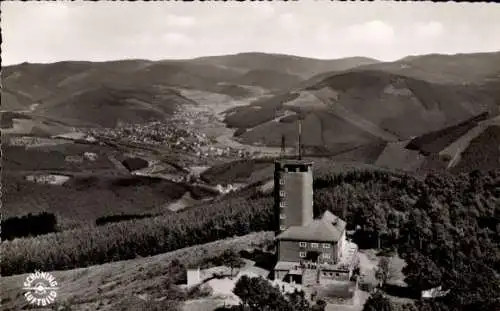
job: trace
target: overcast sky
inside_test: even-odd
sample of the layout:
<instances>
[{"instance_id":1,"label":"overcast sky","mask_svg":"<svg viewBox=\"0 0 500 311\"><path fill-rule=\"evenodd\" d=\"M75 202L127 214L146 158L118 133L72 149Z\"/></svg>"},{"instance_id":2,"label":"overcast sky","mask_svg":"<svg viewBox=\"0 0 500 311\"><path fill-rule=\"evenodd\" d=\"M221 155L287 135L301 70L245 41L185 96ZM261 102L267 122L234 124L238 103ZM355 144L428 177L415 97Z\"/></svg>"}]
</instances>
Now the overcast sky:
<instances>
[{"instance_id":1,"label":"overcast sky","mask_svg":"<svg viewBox=\"0 0 500 311\"><path fill-rule=\"evenodd\" d=\"M462 53L500 51L500 4L437 3L356 2L346 3L321 0L303 0L298 2L103 2L70 3L66 2L2 2L2 59L4 65L26 62L52 62L64 60L92 60L97 61L132 58L151 59L186 58L253 51L279 53L329 59L354 56L367 56L386 61L396 60L408 55L436 53Z\"/></svg>"}]
</instances>

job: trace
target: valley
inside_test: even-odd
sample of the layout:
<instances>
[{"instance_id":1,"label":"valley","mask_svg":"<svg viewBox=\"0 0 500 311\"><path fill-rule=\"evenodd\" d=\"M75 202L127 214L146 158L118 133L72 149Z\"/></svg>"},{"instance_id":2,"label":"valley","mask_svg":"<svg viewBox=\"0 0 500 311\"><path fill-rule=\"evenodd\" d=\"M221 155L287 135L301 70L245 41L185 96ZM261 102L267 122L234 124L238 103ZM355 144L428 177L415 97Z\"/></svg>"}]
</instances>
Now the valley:
<instances>
[{"instance_id":1,"label":"valley","mask_svg":"<svg viewBox=\"0 0 500 311\"><path fill-rule=\"evenodd\" d=\"M2 68L2 178L3 220L28 224L11 230L1 244L3 282L6 292L1 301L6 310L18 310L26 305L15 286L34 268L53 272L66 287L60 294L62 304L70 304L74 310L117 310L162 309L173 303L191 311L204 302L220 307L221 300L213 294L187 291L167 279L183 280L186 266L194 267L229 250L261 253L254 259L265 265L273 263L269 256L277 251L272 244L274 220L273 202L275 159L298 157L298 119L301 123L303 160L313 162L314 214L327 210L344 216L354 240L375 263L384 257L399 258L399 280L418 292L440 282L454 289L453 295L463 295L465 289L455 284L494 284L474 279L474 274L483 275L482 269L498 273L498 222L500 150L500 69L499 52L464 55L422 55L387 63L365 58L323 60L264 53L246 53L181 60L132 60L101 62L62 62L46 64L25 63ZM381 288L394 303L424 304L418 298L395 295L388 286ZM53 223L41 227L42 217L53 217ZM445 252L459 263L450 266L451 258L440 259ZM420 273L428 273L430 281L417 278ZM482 264L479 258L486 253L492 256ZM371 276L374 264L365 259ZM418 263L430 261L428 271ZM360 311L362 303L346 309ZM364 304L370 292L362 290ZM400 255L409 268L402 268ZM479 298L469 297L471 306ZM468 229L470 239L462 239Z\"/></svg>"},{"instance_id":2,"label":"valley","mask_svg":"<svg viewBox=\"0 0 500 311\"><path fill-rule=\"evenodd\" d=\"M468 161L489 163L500 156L498 148L485 148L478 146L482 132L495 138L499 107L498 80L494 79L495 66L478 66L474 83L465 87L456 77L466 74L459 59L474 59L480 63L496 64L499 53L443 56L428 55L401 60L393 63L373 62L355 58L324 61L282 55L242 53L238 55L177 61L125 61L100 63L80 62L63 62L51 64L24 64L8 67L2 72L8 92L5 107L16 107L2 112L2 138L4 142L4 175L30 187L41 187L40 199L18 199L16 192L6 191L7 203L12 204L6 215L16 216L20 211L41 211L52 205L51 192L63 193L83 180L99 180L95 193L109 193L110 203L121 195L108 186L102 187L101 179L161 180L178 185L172 198L155 198L143 208L112 209L126 214L163 213L168 205L175 211L216 198L232 186L238 188L269 183L272 178L272 158L297 155L297 119L302 118L303 153L316 161L328 160L354 167L369 166L423 176L433 170L463 171L462 167L471 167ZM270 74L266 69L295 77L273 86L259 78ZM34 185L51 174L70 177L62 186ZM447 81L434 79L436 59L441 59ZM131 170L122 163L135 158L142 159L143 163ZM107 207L99 214L84 212L96 218L106 216ZM259 67L257 59L269 64L270 68ZM84 198L81 207L95 204ZM237 171L228 175L225 166ZM281 149L282 137L285 142L285 154ZM131 195L130 204L140 203ZM95 154L95 159L89 161L88 154ZM272 62L285 62L284 68ZM421 69L428 68L428 77ZM488 151L477 154L478 148ZM51 79L41 79L49 73ZM25 188L18 184L13 189ZM96 187L93 181L87 187Z\"/></svg>"}]
</instances>

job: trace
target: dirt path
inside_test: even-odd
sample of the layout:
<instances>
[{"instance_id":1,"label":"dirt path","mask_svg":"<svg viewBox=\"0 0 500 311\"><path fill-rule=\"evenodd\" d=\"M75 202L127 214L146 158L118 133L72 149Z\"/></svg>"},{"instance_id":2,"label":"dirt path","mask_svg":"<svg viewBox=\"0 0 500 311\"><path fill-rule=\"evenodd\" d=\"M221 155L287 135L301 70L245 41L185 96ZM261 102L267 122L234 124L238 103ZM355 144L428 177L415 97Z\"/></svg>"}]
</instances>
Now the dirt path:
<instances>
[{"instance_id":1,"label":"dirt path","mask_svg":"<svg viewBox=\"0 0 500 311\"><path fill-rule=\"evenodd\" d=\"M188 191L178 200L173 202L166 205L165 208L173 212L176 212L181 210L193 204L201 202L201 200L197 200L193 198L190 192Z\"/></svg>"}]
</instances>

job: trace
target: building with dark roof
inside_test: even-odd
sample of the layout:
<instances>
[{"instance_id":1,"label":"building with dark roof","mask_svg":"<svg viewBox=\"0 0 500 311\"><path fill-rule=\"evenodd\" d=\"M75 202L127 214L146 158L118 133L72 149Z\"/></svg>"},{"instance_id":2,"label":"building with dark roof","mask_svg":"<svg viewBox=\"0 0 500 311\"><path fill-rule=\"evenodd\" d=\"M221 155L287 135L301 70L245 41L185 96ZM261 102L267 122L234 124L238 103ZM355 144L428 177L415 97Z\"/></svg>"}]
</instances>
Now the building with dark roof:
<instances>
[{"instance_id":1,"label":"building with dark roof","mask_svg":"<svg viewBox=\"0 0 500 311\"><path fill-rule=\"evenodd\" d=\"M335 280L349 280L353 271L359 262L357 254L357 245L346 240L346 222L327 210L321 217L314 219L313 214L313 187L312 162L297 160L276 161L275 170L275 207L276 221L277 263L274 269L275 279L299 283L304 285L325 284Z\"/></svg>"}]
</instances>

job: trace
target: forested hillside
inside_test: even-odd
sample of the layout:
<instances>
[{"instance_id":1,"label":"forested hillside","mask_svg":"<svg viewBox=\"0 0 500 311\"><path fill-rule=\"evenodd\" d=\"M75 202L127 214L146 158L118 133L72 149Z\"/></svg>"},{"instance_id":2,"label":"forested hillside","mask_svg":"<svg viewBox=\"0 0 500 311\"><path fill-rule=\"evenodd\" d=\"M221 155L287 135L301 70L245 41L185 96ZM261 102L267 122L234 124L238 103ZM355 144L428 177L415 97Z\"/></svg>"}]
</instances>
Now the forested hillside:
<instances>
[{"instance_id":1,"label":"forested hillside","mask_svg":"<svg viewBox=\"0 0 500 311\"><path fill-rule=\"evenodd\" d=\"M318 211L328 209L340 215L344 214L350 226L359 225L361 229L355 238L361 247L373 247L380 243L383 248L396 248L409 265L404 271L407 283L415 290L427 289L440 284L452 290L448 298L433 303L446 305L455 310L469 310L478 306L488 306L487 311L500 306L498 298L500 291L500 170L488 172L474 172L457 176L447 175L430 175L423 181L407 176L378 171L362 171L317 177L315 181L315 206ZM50 270L71 268L152 255L236 235L243 235L254 231L273 230L272 197L249 190L208 205L199 206L171 216L135 220L105 225L92 230L81 229L2 243L3 260L1 264L3 275L19 274L35 269Z\"/></svg>"}]
</instances>

